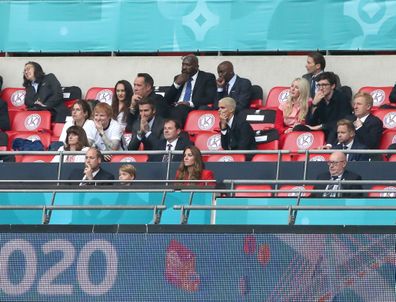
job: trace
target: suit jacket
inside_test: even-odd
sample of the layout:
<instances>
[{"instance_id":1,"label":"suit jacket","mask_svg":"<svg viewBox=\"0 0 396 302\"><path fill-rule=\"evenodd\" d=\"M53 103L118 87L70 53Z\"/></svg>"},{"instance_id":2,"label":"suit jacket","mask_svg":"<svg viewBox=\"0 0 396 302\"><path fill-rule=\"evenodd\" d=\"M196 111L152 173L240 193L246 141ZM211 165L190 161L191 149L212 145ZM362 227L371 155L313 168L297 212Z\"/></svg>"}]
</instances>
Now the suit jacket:
<instances>
[{"instance_id":1,"label":"suit jacket","mask_svg":"<svg viewBox=\"0 0 396 302\"><path fill-rule=\"evenodd\" d=\"M113 180L115 179L113 174L101 168L100 168L98 173L97 173L93 179L96 180ZM76 169L72 171L68 179L71 180L82 180L84 176L84 170L82 169ZM97 183L91 182L93 183L87 183L87 185L108 185L112 183Z\"/></svg>"},{"instance_id":2,"label":"suit jacket","mask_svg":"<svg viewBox=\"0 0 396 302\"><path fill-rule=\"evenodd\" d=\"M176 150L184 150L185 147L193 145L193 143L183 135L180 135L176 144L175 149ZM164 152L167 148L167 141L165 138L161 138L156 144L153 150L164 150ZM149 156L149 161L162 161L164 154L154 154ZM174 161L181 161L184 155L180 154L176 154L178 155L173 155L171 160Z\"/></svg>"},{"instance_id":3,"label":"suit jacket","mask_svg":"<svg viewBox=\"0 0 396 302\"><path fill-rule=\"evenodd\" d=\"M140 121L141 121L140 117L133 123L132 130L132 138L128 146L128 150L138 150L141 143L144 145L144 150L152 150L157 142L163 137L163 129L165 121L161 116L156 115L151 129L151 134L147 137L143 135L142 140L137 139L137 134L140 128Z\"/></svg>"},{"instance_id":4,"label":"suit jacket","mask_svg":"<svg viewBox=\"0 0 396 302\"><path fill-rule=\"evenodd\" d=\"M209 104L213 104L216 98L217 87L216 80L214 74L202 71L198 71L197 79L192 92L192 97L191 99L194 105L194 108L197 109L201 106L204 106ZM185 85L181 85L177 90L173 83L165 94L164 98L167 103L172 106L177 103L179 99L184 86Z\"/></svg>"},{"instance_id":5,"label":"suit jacket","mask_svg":"<svg viewBox=\"0 0 396 302\"><path fill-rule=\"evenodd\" d=\"M36 93L34 86L29 85L26 87L25 104L28 109L35 110L47 110L51 111L54 122L65 122L66 115L70 115L69 111L64 104L63 97L62 89L60 84L54 74L50 73L45 75L38 83L38 89ZM42 107L33 103L39 99L46 107Z\"/></svg>"},{"instance_id":6,"label":"suit jacket","mask_svg":"<svg viewBox=\"0 0 396 302\"><path fill-rule=\"evenodd\" d=\"M396 84L395 84L391 91L389 98L389 101L392 103L396 103Z\"/></svg>"},{"instance_id":7,"label":"suit jacket","mask_svg":"<svg viewBox=\"0 0 396 302\"><path fill-rule=\"evenodd\" d=\"M360 175L354 173L348 170L345 170L341 178L343 180L360 180L362 179ZM363 193L338 193L337 197L344 198L356 198L363 197ZM362 186L359 184L345 184L339 189L352 190L362 189ZM329 172L324 172L326 173L319 174L317 178L317 180L330 180L331 176ZM327 186L327 184L322 184L324 185L317 185L316 184L315 189L321 190L325 190ZM316 193L311 196L318 198L318 197L322 197L323 193Z\"/></svg>"},{"instance_id":8,"label":"suit jacket","mask_svg":"<svg viewBox=\"0 0 396 302\"><path fill-rule=\"evenodd\" d=\"M366 119L362 126L356 130L356 138L362 143L367 146L368 149L377 149L380 143L383 130L383 122L377 117L371 114L369 114ZM352 115L347 117L347 118L353 122L356 121L356 116Z\"/></svg>"},{"instance_id":9,"label":"suit jacket","mask_svg":"<svg viewBox=\"0 0 396 302\"><path fill-rule=\"evenodd\" d=\"M352 153L348 154L348 161L368 161L369 159L369 155L367 154L363 154ZM352 144L351 149L352 150L367 149L367 146L363 145L357 140L355 138ZM342 144L336 144L332 146L332 149L340 150L344 149L343 148Z\"/></svg>"},{"instance_id":10,"label":"suit jacket","mask_svg":"<svg viewBox=\"0 0 396 302\"><path fill-rule=\"evenodd\" d=\"M0 131L5 131L10 130L10 122L8 110L8 104L4 101L0 99Z\"/></svg>"},{"instance_id":11,"label":"suit jacket","mask_svg":"<svg viewBox=\"0 0 396 302\"><path fill-rule=\"evenodd\" d=\"M252 150L256 149L255 134L250 124L245 120L243 115L234 115L234 119L230 129L228 126L227 126L225 135L221 130L221 145L224 150Z\"/></svg>"},{"instance_id":12,"label":"suit jacket","mask_svg":"<svg viewBox=\"0 0 396 302\"><path fill-rule=\"evenodd\" d=\"M223 92L217 92L217 97L215 105L216 110L218 107L218 101L224 97L228 96L234 99L235 100L237 105L236 110L239 112L249 107L251 99L251 88L252 86L250 80L237 76L234 84L231 88L230 92L228 94L223 88Z\"/></svg>"}]
</instances>

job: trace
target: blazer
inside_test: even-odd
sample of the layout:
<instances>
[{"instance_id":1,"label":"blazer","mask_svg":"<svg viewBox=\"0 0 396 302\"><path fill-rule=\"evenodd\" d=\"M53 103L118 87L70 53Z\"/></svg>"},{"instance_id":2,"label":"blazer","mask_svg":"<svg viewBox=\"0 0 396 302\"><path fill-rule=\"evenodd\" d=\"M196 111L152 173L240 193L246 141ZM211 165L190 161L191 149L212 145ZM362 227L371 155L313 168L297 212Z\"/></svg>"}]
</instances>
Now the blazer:
<instances>
[{"instance_id":1,"label":"blazer","mask_svg":"<svg viewBox=\"0 0 396 302\"><path fill-rule=\"evenodd\" d=\"M371 114L369 114L363 124L360 128L356 130L356 137L362 144L366 145L368 149L376 149L379 147L383 130L383 122L377 117ZM347 118L353 122L357 120L356 116L352 115L347 117Z\"/></svg>"},{"instance_id":2,"label":"blazer","mask_svg":"<svg viewBox=\"0 0 396 302\"><path fill-rule=\"evenodd\" d=\"M140 128L140 117L133 123L132 128L132 138L128 146L128 150L138 150L142 142L144 146L144 150L153 150L155 145L163 136L163 129L165 121L161 116L156 115L151 129L151 134L147 137L143 135L142 140L137 139L137 134Z\"/></svg>"},{"instance_id":3,"label":"blazer","mask_svg":"<svg viewBox=\"0 0 396 302\"><path fill-rule=\"evenodd\" d=\"M351 153L349 154L348 155L348 161L368 161L370 157L368 154L363 154ZM355 138L352 144L351 149L351 150L366 149L368 147L362 144L356 139ZM344 149L343 148L342 144L336 144L332 146L332 149L340 150Z\"/></svg>"},{"instance_id":4,"label":"blazer","mask_svg":"<svg viewBox=\"0 0 396 302\"><path fill-rule=\"evenodd\" d=\"M96 180L113 180L115 179L113 174L101 168L100 168L98 173L97 173L93 179ZM82 180L84 176L84 170L80 169L76 169L72 171L68 179L71 180ZM91 182L93 183L87 183L87 185L108 185L113 183L95 183Z\"/></svg>"},{"instance_id":5,"label":"blazer","mask_svg":"<svg viewBox=\"0 0 396 302\"><path fill-rule=\"evenodd\" d=\"M237 76L234 84L231 88L230 92L227 94L228 93L224 91L224 88L222 92L217 92L217 97L215 105L216 110L218 107L218 101L224 97L228 96L232 98L236 101L236 111L240 112L244 109L249 108L250 103L251 99L251 92L252 86L250 80Z\"/></svg>"},{"instance_id":6,"label":"blazer","mask_svg":"<svg viewBox=\"0 0 396 302\"><path fill-rule=\"evenodd\" d=\"M188 139L182 135L180 135L176 144L175 149L176 150L184 150L185 147L193 145L193 143ZM156 143L154 148L152 149L155 150L166 150L167 142L166 138L162 138ZM162 161L164 154L154 154L149 156L149 161ZM178 155L173 155L171 160L174 161L181 161L184 155L180 154L176 154Z\"/></svg>"},{"instance_id":7,"label":"blazer","mask_svg":"<svg viewBox=\"0 0 396 302\"><path fill-rule=\"evenodd\" d=\"M391 91L390 96L389 94L389 99L390 103L396 103L396 84L395 84Z\"/></svg>"},{"instance_id":8,"label":"blazer","mask_svg":"<svg viewBox=\"0 0 396 302\"><path fill-rule=\"evenodd\" d=\"M4 101L1 98L0 101L0 131L5 131L10 130L10 122L8 110L8 104Z\"/></svg>"},{"instance_id":9,"label":"blazer","mask_svg":"<svg viewBox=\"0 0 396 302\"><path fill-rule=\"evenodd\" d=\"M343 180L360 180L362 179L360 175L354 173L348 170L345 170L341 178ZM363 193L338 193L338 197L343 198L356 198L363 197ZM344 184L341 189L349 190L362 189L362 186L358 184ZM317 180L330 180L331 178L330 172L327 172L320 174L317 176ZM321 190L325 190L327 186L327 184L322 184L324 185L317 185L316 184L315 189ZM323 193L315 193L311 196L318 198L318 197L322 197Z\"/></svg>"},{"instance_id":10,"label":"blazer","mask_svg":"<svg viewBox=\"0 0 396 302\"><path fill-rule=\"evenodd\" d=\"M36 93L35 88L31 84L26 87L25 104L28 109L35 110L50 110L52 114L52 117L55 122L65 122L66 115L70 115L70 113L66 106L64 105L62 89L60 84L54 74L50 73L45 75L38 83L38 89ZM46 107L42 107L33 103L39 99Z\"/></svg>"},{"instance_id":11,"label":"blazer","mask_svg":"<svg viewBox=\"0 0 396 302\"><path fill-rule=\"evenodd\" d=\"M224 150L252 150L256 149L255 133L252 128L250 124L243 118L243 115L234 115L234 119L230 129L227 125L225 134L222 133L225 131L221 131L221 145Z\"/></svg>"},{"instance_id":12,"label":"blazer","mask_svg":"<svg viewBox=\"0 0 396 302\"><path fill-rule=\"evenodd\" d=\"M213 104L216 98L217 88L216 79L214 74L205 72L200 70L199 69L196 81L192 93L192 97L191 99L194 105L194 108L197 109L201 106L204 106L209 104ZM165 94L164 98L167 103L172 106L177 103L179 99L184 86L185 85L181 85L177 90L173 83Z\"/></svg>"}]
</instances>

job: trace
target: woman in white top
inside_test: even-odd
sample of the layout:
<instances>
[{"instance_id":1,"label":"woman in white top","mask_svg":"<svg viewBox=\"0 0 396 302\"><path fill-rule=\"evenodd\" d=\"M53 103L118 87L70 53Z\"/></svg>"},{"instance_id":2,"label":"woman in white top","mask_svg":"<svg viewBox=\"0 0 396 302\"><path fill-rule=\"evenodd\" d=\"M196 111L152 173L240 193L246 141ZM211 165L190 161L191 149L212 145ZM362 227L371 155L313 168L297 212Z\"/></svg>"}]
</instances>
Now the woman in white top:
<instances>
[{"instance_id":1,"label":"woman in white top","mask_svg":"<svg viewBox=\"0 0 396 302\"><path fill-rule=\"evenodd\" d=\"M63 146L61 146L57 151L86 151L89 149L89 145L87 137L85 132L83 128L79 126L72 126L67 129L66 139ZM85 153L80 155L63 155L63 162L85 162ZM58 155L53 158L52 162L59 162L60 156Z\"/></svg>"},{"instance_id":2,"label":"woman in white top","mask_svg":"<svg viewBox=\"0 0 396 302\"><path fill-rule=\"evenodd\" d=\"M90 119L91 115L91 108L86 101L80 100L73 104L71 111L72 111L72 116L67 118L61 134L59 140L59 141L64 142L66 141L66 134L68 128L74 125L79 126L84 128L90 147L94 141L95 136L95 132L93 130L95 127L94 121Z\"/></svg>"},{"instance_id":3,"label":"woman in white top","mask_svg":"<svg viewBox=\"0 0 396 302\"><path fill-rule=\"evenodd\" d=\"M118 122L124 131L127 124L127 115L129 111L129 108L131 104L133 93L132 85L127 80L121 80L116 83L111 106L112 108L113 114L112 118Z\"/></svg>"}]
</instances>

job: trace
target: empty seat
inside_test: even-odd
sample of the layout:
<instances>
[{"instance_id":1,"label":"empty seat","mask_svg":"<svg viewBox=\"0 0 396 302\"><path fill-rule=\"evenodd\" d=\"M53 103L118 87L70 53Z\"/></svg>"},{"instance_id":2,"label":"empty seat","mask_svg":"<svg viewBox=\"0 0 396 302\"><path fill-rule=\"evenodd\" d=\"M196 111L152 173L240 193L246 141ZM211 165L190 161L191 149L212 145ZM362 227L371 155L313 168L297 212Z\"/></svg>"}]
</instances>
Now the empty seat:
<instances>
[{"instance_id":1,"label":"empty seat","mask_svg":"<svg viewBox=\"0 0 396 302\"><path fill-rule=\"evenodd\" d=\"M64 127L65 123L53 123L52 126L52 135L51 140L54 141L59 141L59 138L61 134Z\"/></svg>"},{"instance_id":2,"label":"empty seat","mask_svg":"<svg viewBox=\"0 0 396 302\"><path fill-rule=\"evenodd\" d=\"M383 86L379 87L375 86L366 86L359 89L359 92L365 92L370 93L373 98L373 107L379 107L383 105L390 104L389 97L390 94L393 87L391 86Z\"/></svg>"},{"instance_id":3,"label":"empty seat","mask_svg":"<svg viewBox=\"0 0 396 302\"><path fill-rule=\"evenodd\" d=\"M286 102L287 98L289 94L289 87L287 86L274 86L269 92L266 100L265 107L267 108L274 107L278 108L280 104Z\"/></svg>"},{"instance_id":4,"label":"empty seat","mask_svg":"<svg viewBox=\"0 0 396 302\"><path fill-rule=\"evenodd\" d=\"M370 197L382 197L395 198L396 196L396 187L392 185L376 185L371 187L371 190L382 190L382 192L369 192L368 195Z\"/></svg>"},{"instance_id":5,"label":"empty seat","mask_svg":"<svg viewBox=\"0 0 396 302\"><path fill-rule=\"evenodd\" d=\"M40 163L44 162L46 163L50 163L54 156L55 155L17 155L16 158L16 162L25 162Z\"/></svg>"},{"instance_id":6,"label":"empty seat","mask_svg":"<svg viewBox=\"0 0 396 302\"><path fill-rule=\"evenodd\" d=\"M26 93L24 88L13 88L10 87L3 89L0 94L0 99L4 100L8 105L8 110L11 111L15 110L17 111L26 110L26 107L24 103L25 96L25 92Z\"/></svg>"},{"instance_id":7,"label":"empty seat","mask_svg":"<svg viewBox=\"0 0 396 302\"><path fill-rule=\"evenodd\" d=\"M252 162L277 162L279 157L278 154L255 154L252 159ZM281 161L291 161L291 156L288 154L281 154Z\"/></svg>"},{"instance_id":8,"label":"empty seat","mask_svg":"<svg viewBox=\"0 0 396 302\"><path fill-rule=\"evenodd\" d=\"M11 131L29 131L33 132L42 131L51 131L51 113L48 111L18 111L13 115L11 122Z\"/></svg>"},{"instance_id":9,"label":"empty seat","mask_svg":"<svg viewBox=\"0 0 396 302\"><path fill-rule=\"evenodd\" d=\"M299 191L303 192L299 195L302 197L307 197L311 196L312 193L310 192L304 192L302 191L309 190L313 190L315 186L311 185L300 186L294 185L283 185L278 189L281 190L287 190L291 192L280 192L276 194L279 197L296 197L300 194L299 193L295 191Z\"/></svg>"},{"instance_id":10,"label":"empty seat","mask_svg":"<svg viewBox=\"0 0 396 302\"><path fill-rule=\"evenodd\" d=\"M221 146L221 135L216 133L207 132L205 133L200 133L196 136L195 145L198 148L202 151L206 150L213 151L223 150Z\"/></svg>"},{"instance_id":11,"label":"empty seat","mask_svg":"<svg viewBox=\"0 0 396 302\"><path fill-rule=\"evenodd\" d=\"M293 131L285 135L284 143L282 147L283 150L289 150L293 152L300 150L307 150L319 148L325 144L325 134L321 131L303 132L299 132Z\"/></svg>"},{"instance_id":12,"label":"empty seat","mask_svg":"<svg viewBox=\"0 0 396 302\"><path fill-rule=\"evenodd\" d=\"M144 154L118 154L116 155L112 155L111 160L111 162L123 162L127 163L136 162L147 162L148 158L148 155Z\"/></svg>"},{"instance_id":13,"label":"empty seat","mask_svg":"<svg viewBox=\"0 0 396 302\"><path fill-rule=\"evenodd\" d=\"M219 115L217 111L205 110L193 110L188 114L184 128L184 131L188 133L194 142L197 134L201 132L210 132L219 131Z\"/></svg>"},{"instance_id":14,"label":"empty seat","mask_svg":"<svg viewBox=\"0 0 396 302\"><path fill-rule=\"evenodd\" d=\"M211 162L244 162L246 159L244 154L212 154L214 155L209 155L206 159L206 161Z\"/></svg>"},{"instance_id":15,"label":"empty seat","mask_svg":"<svg viewBox=\"0 0 396 302\"><path fill-rule=\"evenodd\" d=\"M72 86L68 87L62 87L63 97L65 105L69 108L71 108L75 102L82 98L82 93L81 88L80 88L77 86Z\"/></svg>"},{"instance_id":16,"label":"empty seat","mask_svg":"<svg viewBox=\"0 0 396 302\"><path fill-rule=\"evenodd\" d=\"M113 94L114 92L114 88L97 87L93 87L89 89L88 90L85 97L86 100L97 100L100 102L105 102L111 105L112 101Z\"/></svg>"},{"instance_id":17,"label":"empty seat","mask_svg":"<svg viewBox=\"0 0 396 302\"><path fill-rule=\"evenodd\" d=\"M50 133L46 132L42 133L28 132L24 132L20 131L22 132L14 132L11 134L9 134L9 139L8 143L9 145L8 147L10 151L11 149L13 140L17 138L22 138L32 140L32 141L39 140L41 141L45 149L49 149L48 148L51 142L51 137Z\"/></svg>"},{"instance_id":18,"label":"empty seat","mask_svg":"<svg viewBox=\"0 0 396 302\"><path fill-rule=\"evenodd\" d=\"M328 161L330 156L330 154L329 153L325 154L320 154L310 153L309 156L309 161ZM296 161L305 161L306 157L306 154L298 154L292 157Z\"/></svg>"},{"instance_id":19,"label":"empty seat","mask_svg":"<svg viewBox=\"0 0 396 302\"><path fill-rule=\"evenodd\" d=\"M259 150L278 150L279 148L279 140L274 140L270 142L258 142L256 139L256 148Z\"/></svg>"},{"instance_id":20,"label":"empty seat","mask_svg":"<svg viewBox=\"0 0 396 302\"><path fill-rule=\"evenodd\" d=\"M270 190L273 188L269 185L261 184L259 185L237 185L235 186L235 190ZM235 197L271 197L273 193L269 192L236 192L235 195Z\"/></svg>"},{"instance_id":21,"label":"empty seat","mask_svg":"<svg viewBox=\"0 0 396 302\"><path fill-rule=\"evenodd\" d=\"M383 127L387 129L395 129L396 127L396 109L378 109L374 111L373 110L373 115L377 116L378 118L382 120L383 124Z\"/></svg>"}]
</instances>

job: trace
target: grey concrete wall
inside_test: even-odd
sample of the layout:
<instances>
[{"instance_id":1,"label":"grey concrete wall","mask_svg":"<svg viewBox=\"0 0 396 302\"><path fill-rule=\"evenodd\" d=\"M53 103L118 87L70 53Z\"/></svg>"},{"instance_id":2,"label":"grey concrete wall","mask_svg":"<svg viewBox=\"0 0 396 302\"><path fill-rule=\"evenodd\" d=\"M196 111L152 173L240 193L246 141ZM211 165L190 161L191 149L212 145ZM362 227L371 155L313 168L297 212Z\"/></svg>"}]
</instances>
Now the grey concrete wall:
<instances>
[{"instance_id":1,"label":"grey concrete wall","mask_svg":"<svg viewBox=\"0 0 396 302\"><path fill-rule=\"evenodd\" d=\"M120 79L125 79L133 83L134 78L138 72L149 72L153 77L157 86L170 85L174 75L180 72L181 59L178 55L173 57L0 57L0 74L4 79L3 87L22 87L22 73L24 65L27 61L35 61L41 64L46 73L54 73L63 86L77 85L85 92L90 87L96 86L111 87ZM218 64L226 59L233 62L237 73L241 76L251 79L252 83L262 86L266 95L271 87L279 85L288 86L294 78L300 76L306 72L305 67L306 55L302 56L208 56L200 57L200 69L215 73ZM391 86L396 82L396 55L388 56L327 56L327 70L336 72L340 77L342 84L351 86L354 92L364 85Z\"/></svg>"}]
</instances>

